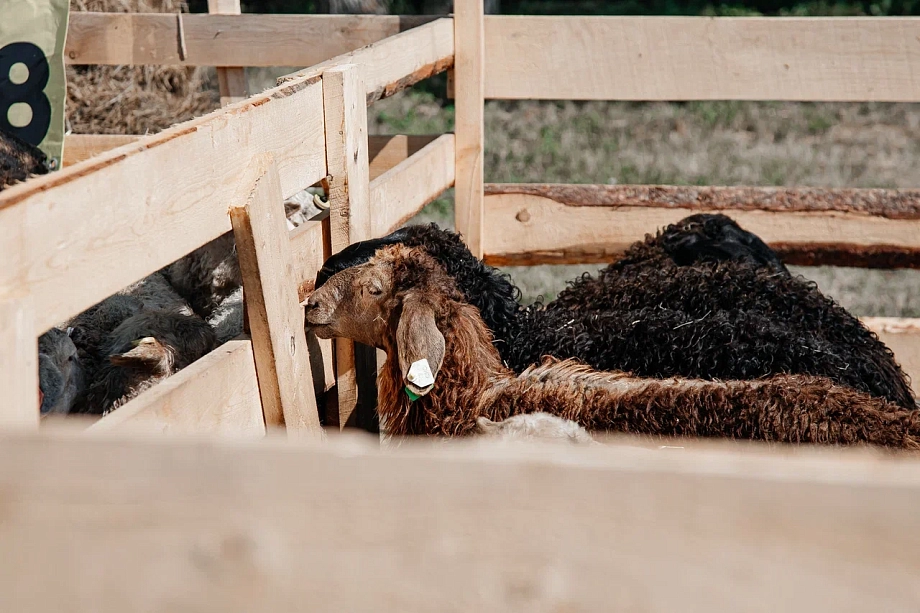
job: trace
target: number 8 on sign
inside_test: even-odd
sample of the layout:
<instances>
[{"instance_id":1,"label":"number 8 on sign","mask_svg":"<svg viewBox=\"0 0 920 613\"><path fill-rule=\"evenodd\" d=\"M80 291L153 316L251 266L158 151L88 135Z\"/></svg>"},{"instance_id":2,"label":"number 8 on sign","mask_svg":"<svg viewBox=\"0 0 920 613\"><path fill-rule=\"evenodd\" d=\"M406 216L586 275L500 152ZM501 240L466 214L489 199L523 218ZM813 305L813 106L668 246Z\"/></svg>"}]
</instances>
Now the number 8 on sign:
<instances>
[{"instance_id":1,"label":"number 8 on sign","mask_svg":"<svg viewBox=\"0 0 920 613\"><path fill-rule=\"evenodd\" d=\"M37 147L47 135L51 122L52 113L51 104L44 91L49 79L49 65L42 50L34 44L27 42L14 42L0 48L0 131L12 134ZM18 104L25 104L31 112L31 118L26 122L12 122L11 111ZM18 65L23 65L27 71L25 79L19 78L23 70L13 70Z\"/></svg>"}]
</instances>

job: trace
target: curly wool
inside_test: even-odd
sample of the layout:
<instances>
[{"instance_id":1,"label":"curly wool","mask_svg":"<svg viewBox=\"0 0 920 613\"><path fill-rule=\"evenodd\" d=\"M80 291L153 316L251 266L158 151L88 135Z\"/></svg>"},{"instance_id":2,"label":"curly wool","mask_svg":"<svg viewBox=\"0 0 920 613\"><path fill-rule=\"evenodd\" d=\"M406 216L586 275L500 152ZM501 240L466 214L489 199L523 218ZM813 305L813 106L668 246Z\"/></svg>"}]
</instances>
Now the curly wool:
<instances>
[{"instance_id":1,"label":"curly wool","mask_svg":"<svg viewBox=\"0 0 920 613\"><path fill-rule=\"evenodd\" d=\"M622 259L593 276L587 274L574 282L552 302L524 308L519 304L520 292L505 275L475 258L458 235L433 225L406 227L380 239L357 243L328 259L316 279L317 289L334 273L367 261L380 247L399 243L424 249L453 277L466 300L479 309L504 363L518 373L547 355L562 359L575 358L599 369L628 371L647 377L681 376L708 379L743 379L779 374L818 375L892 401L909 410L916 407L907 379L890 350L857 319L819 291L814 283L790 276L776 255L757 238L724 215L693 215L631 246Z\"/></svg>"},{"instance_id":2,"label":"curly wool","mask_svg":"<svg viewBox=\"0 0 920 613\"><path fill-rule=\"evenodd\" d=\"M429 256L419 251L390 247L377 256L377 264L393 268L392 312L383 316L389 323L381 340L389 358L379 376L380 411L392 436L430 435L465 436L476 434L482 417L498 422L515 415L544 412L576 423L589 430L673 437L717 437L775 442L847 445L869 444L920 451L920 410L906 411L880 398L875 398L817 376L779 375L756 381L709 381L674 378L666 380L638 378L622 372L599 372L574 361L549 358L516 376L501 363L489 331L475 308L459 302L452 281ZM405 380L399 357L399 313L410 298L426 303L444 340L443 360L431 391L414 401L401 391ZM336 309L337 317L347 318L354 308L349 304ZM410 346L425 346L419 340ZM411 275L402 271L417 268Z\"/></svg>"}]
</instances>

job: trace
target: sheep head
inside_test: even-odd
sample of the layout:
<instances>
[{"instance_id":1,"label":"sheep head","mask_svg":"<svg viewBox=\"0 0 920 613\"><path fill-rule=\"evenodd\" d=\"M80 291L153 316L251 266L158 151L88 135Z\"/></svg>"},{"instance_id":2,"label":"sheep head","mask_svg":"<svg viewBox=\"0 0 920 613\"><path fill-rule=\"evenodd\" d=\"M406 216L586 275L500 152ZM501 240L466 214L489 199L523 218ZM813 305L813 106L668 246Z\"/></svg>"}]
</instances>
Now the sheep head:
<instances>
[{"instance_id":1,"label":"sheep head","mask_svg":"<svg viewBox=\"0 0 920 613\"><path fill-rule=\"evenodd\" d=\"M342 337L386 350L390 359L397 358L407 392L418 397L431 391L445 356L445 338L441 328L452 310L451 303L461 297L453 281L431 256L418 249L396 244L380 248L368 262L339 271L332 276L304 302L307 326L320 338Z\"/></svg>"}]
</instances>

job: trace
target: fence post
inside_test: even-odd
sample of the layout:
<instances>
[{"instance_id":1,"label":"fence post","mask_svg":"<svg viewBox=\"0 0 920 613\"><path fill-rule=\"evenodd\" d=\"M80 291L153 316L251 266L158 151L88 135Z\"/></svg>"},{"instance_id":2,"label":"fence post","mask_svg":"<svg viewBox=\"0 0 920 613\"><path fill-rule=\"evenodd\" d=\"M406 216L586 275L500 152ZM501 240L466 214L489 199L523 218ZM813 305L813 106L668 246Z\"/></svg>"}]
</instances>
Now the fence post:
<instances>
[{"instance_id":1,"label":"fence post","mask_svg":"<svg viewBox=\"0 0 920 613\"><path fill-rule=\"evenodd\" d=\"M245 99L248 95L248 86L244 67L218 67L217 72L222 106ZM235 15L241 14L240 0L208 0L208 12L212 14Z\"/></svg>"},{"instance_id":2,"label":"fence post","mask_svg":"<svg viewBox=\"0 0 920 613\"><path fill-rule=\"evenodd\" d=\"M483 0L465 0L455 3L454 18L455 61L454 66L454 93L456 114L455 129L456 164L455 179L455 225L473 254L480 258L483 256L483 185L484 125L483 120L484 106L484 21Z\"/></svg>"},{"instance_id":3,"label":"fence post","mask_svg":"<svg viewBox=\"0 0 920 613\"><path fill-rule=\"evenodd\" d=\"M14 428L37 429L39 422L39 387L37 337L33 320L33 312L27 299L12 299L0 300L0 387L4 397L0 404L0 428Z\"/></svg>"},{"instance_id":4,"label":"fence post","mask_svg":"<svg viewBox=\"0 0 920 613\"><path fill-rule=\"evenodd\" d=\"M369 188L366 88L358 66L346 64L325 71L322 78L323 88L330 214L331 253L336 253L352 243L371 238L371 208ZM326 415L330 425L357 427L372 431L379 429L376 414L376 361L374 350L346 339L336 339L335 346L338 407L337 415Z\"/></svg>"},{"instance_id":5,"label":"fence post","mask_svg":"<svg viewBox=\"0 0 920 613\"><path fill-rule=\"evenodd\" d=\"M282 205L283 199L277 167L269 155L259 161L266 164L266 170L258 180L248 202L243 206L231 208L230 213L238 254L252 338L252 342L263 412L267 426L284 424L289 434L294 436L322 434L316 402L301 305L298 296L298 281L293 274L288 231Z\"/></svg>"}]
</instances>

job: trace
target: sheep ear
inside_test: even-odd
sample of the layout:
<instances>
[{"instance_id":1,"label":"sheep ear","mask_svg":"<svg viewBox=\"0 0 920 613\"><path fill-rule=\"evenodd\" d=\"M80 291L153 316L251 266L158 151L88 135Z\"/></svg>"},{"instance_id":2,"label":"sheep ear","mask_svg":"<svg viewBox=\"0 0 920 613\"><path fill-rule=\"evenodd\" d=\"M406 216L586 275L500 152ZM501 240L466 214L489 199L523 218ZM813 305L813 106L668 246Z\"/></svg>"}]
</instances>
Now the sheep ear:
<instances>
[{"instance_id":1,"label":"sheep ear","mask_svg":"<svg viewBox=\"0 0 920 613\"><path fill-rule=\"evenodd\" d=\"M157 365L165 356L165 348L152 337L145 337L145 338L132 341L133 348L126 352L109 356L109 360L113 365L120 366L131 366L140 367Z\"/></svg>"},{"instance_id":2,"label":"sheep ear","mask_svg":"<svg viewBox=\"0 0 920 613\"><path fill-rule=\"evenodd\" d=\"M397 352L407 394L413 399L426 395L433 389L434 383L443 361L445 350L445 339L437 327L433 308L421 300L405 299L397 329Z\"/></svg>"}]
</instances>

